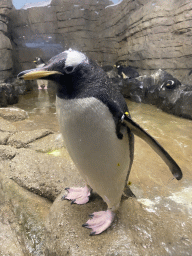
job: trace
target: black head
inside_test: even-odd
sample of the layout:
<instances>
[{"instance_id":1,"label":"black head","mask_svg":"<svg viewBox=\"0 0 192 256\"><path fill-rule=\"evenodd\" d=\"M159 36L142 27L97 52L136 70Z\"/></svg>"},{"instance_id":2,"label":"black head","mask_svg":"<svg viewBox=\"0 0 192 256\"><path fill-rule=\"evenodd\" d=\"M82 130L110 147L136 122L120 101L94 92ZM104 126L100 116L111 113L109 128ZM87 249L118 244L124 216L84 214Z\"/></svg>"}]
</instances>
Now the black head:
<instances>
[{"instance_id":1,"label":"black head","mask_svg":"<svg viewBox=\"0 0 192 256\"><path fill-rule=\"evenodd\" d=\"M181 85L181 82L175 78L171 78L173 79L168 80L164 83L164 87L167 89L174 89Z\"/></svg>"},{"instance_id":2,"label":"black head","mask_svg":"<svg viewBox=\"0 0 192 256\"><path fill-rule=\"evenodd\" d=\"M33 62L37 65L45 64L45 62L41 59L43 58L38 57L37 56Z\"/></svg>"},{"instance_id":3,"label":"black head","mask_svg":"<svg viewBox=\"0 0 192 256\"><path fill-rule=\"evenodd\" d=\"M51 80L55 80L55 77L64 76L71 74L76 70L78 66L82 64L84 65L89 63L88 59L83 53L70 49L68 50L63 52L57 55L52 58L42 67L34 69L22 71L22 72L18 74L18 78L26 80L44 79Z\"/></svg>"},{"instance_id":4,"label":"black head","mask_svg":"<svg viewBox=\"0 0 192 256\"><path fill-rule=\"evenodd\" d=\"M55 56L48 61L43 67L39 67L35 69L30 70L26 70L18 74L18 78L26 80L30 80L41 79L51 80L55 82L57 87L57 96L67 98L71 98L76 97L85 91L87 92L89 86L89 92L91 87L93 89L95 84L102 84L100 82L106 75L104 71L94 62L88 59L86 55L78 51L70 49Z\"/></svg>"}]
</instances>

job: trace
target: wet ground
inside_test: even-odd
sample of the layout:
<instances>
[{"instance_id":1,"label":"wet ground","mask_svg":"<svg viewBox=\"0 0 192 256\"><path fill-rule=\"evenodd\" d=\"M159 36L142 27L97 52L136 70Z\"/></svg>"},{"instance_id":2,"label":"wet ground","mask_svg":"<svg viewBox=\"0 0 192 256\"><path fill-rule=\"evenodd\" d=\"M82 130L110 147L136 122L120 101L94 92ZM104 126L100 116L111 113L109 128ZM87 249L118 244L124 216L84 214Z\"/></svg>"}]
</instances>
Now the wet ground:
<instances>
[{"instance_id":1,"label":"wet ground","mask_svg":"<svg viewBox=\"0 0 192 256\"><path fill-rule=\"evenodd\" d=\"M167 230L170 225L170 244L165 242L161 234L156 234L158 241L167 253L161 255L192 255L192 237L191 233L192 221L192 138L192 121L167 114L153 106L131 102L126 100L133 119L135 121L153 136L170 154L176 161L183 171L183 179L180 181L175 180L168 168L155 152L144 142L138 138L135 139L135 158L130 177L130 185L138 200L143 206L146 212L153 214L153 218L150 218L150 222L157 219L165 225ZM29 112L29 117L28 121L16 123L17 128L23 130L32 130L40 128L49 128L55 131L59 131L59 128L56 116L55 103L55 94L54 90L36 90L29 94L20 97L20 101L16 106ZM157 228L153 226L153 223L149 223L142 230L140 226L135 223L132 228L135 229L140 228L139 232L144 240L148 239L149 243L153 244L153 237L154 233L153 228L157 233ZM183 238L178 242L174 243L174 239L179 231L182 231L178 236ZM173 235L172 233L177 232Z\"/></svg>"}]
</instances>

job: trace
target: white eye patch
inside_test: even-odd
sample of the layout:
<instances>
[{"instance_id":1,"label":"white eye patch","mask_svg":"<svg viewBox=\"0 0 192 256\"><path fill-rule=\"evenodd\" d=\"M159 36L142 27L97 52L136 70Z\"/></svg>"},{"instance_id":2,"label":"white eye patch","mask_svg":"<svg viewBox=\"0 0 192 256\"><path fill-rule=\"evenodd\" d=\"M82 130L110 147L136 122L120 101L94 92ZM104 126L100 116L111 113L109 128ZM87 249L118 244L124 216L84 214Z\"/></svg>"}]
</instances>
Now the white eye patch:
<instances>
[{"instance_id":1,"label":"white eye patch","mask_svg":"<svg viewBox=\"0 0 192 256\"><path fill-rule=\"evenodd\" d=\"M65 63L65 67L69 67L70 66L75 67L81 63L84 62L88 63L87 58L83 53L70 49L64 52L68 53L67 54L67 57Z\"/></svg>"}]
</instances>

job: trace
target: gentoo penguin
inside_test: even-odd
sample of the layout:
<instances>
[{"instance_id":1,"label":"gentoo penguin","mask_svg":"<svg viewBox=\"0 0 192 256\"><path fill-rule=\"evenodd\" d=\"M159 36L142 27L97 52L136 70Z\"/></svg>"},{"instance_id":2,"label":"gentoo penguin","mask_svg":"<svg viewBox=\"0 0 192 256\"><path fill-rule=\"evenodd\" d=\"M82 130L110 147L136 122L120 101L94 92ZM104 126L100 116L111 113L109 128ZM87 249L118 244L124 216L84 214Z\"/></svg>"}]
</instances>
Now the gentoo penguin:
<instances>
[{"instance_id":1,"label":"gentoo penguin","mask_svg":"<svg viewBox=\"0 0 192 256\"><path fill-rule=\"evenodd\" d=\"M42 80L38 79L37 81L38 89L47 89L48 83L48 81L46 80ZM45 62L41 59L43 58L38 57L37 56L33 62L35 63L36 67L36 68L40 68L44 66L45 66Z\"/></svg>"},{"instance_id":2,"label":"gentoo penguin","mask_svg":"<svg viewBox=\"0 0 192 256\"><path fill-rule=\"evenodd\" d=\"M71 200L74 204L84 204L88 202L92 191L93 190L99 194L106 203L108 207L106 211L94 212L91 217L83 226L92 229L91 235L96 235L101 233L109 227L113 221L121 200L122 194L130 195L131 193L127 183L133 160L134 142L134 133L143 139L159 154L169 167L173 174L178 180L182 178L182 173L179 167L169 155L156 141L131 119L125 100L118 90L111 84L104 71L93 61L81 52L69 49L52 58L44 67L31 70L27 70L19 73L18 78L29 80L43 78L56 81L57 87L56 107L61 130L66 146L71 157L85 181L87 185L83 188L79 188L71 187L66 189L68 193L63 199Z\"/></svg>"},{"instance_id":3,"label":"gentoo penguin","mask_svg":"<svg viewBox=\"0 0 192 256\"><path fill-rule=\"evenodd\" d=\"M117 69L119 77L120 75L123 79L127 79L127 78L129 79L139 77L139 74L133 67L129 66L125 67L127 66L124 66L116 64L115 66Z\"/></svg>"}]
</instances>

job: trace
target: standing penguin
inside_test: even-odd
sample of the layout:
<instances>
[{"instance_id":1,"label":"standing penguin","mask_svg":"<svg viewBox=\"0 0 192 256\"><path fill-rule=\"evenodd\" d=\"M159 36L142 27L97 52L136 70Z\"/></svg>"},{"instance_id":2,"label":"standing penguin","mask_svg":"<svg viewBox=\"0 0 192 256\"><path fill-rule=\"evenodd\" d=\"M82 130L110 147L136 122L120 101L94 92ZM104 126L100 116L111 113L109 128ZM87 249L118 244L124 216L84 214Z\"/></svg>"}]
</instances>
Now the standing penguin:
<instances>
[{"instance_id":1,"label":"standing penguin","mask_svg":"<svg viewBox=\"0 0 192 256\"><path fill-rule=\"evenodd\" d=\"M68 194L62 198L73 201L71 203L82 204L88 203L92 190L98 193L106 203L108 207L107 211L94 212L91 217L83 226L92 229L91 235L100 234L110 226L114 219L116 211L120 204L122 194L130 195L131 191L127 185L129 175L133 161L134 141L133 132L146 141L163 159L168 165L172 173L178 180L182 178L182 172L176 163L169 155L156 141L131 119L125 100L118 90L110 83L104 71L84 54L75 50L69 49L52 58L44 67L32 70L27 70L20 73L17 77L27 80L42 78L56 81L57 87L57 91L56 106L61 130L66 146L71 157L85 181L87 185L83 188L67 188Z\"/></svg>"},{"instance_id":2,"label":"standing penguin","mask_svg":"<svg viewBox=\"0 0 192 256\"><path fill-rule=\"evenodd\" d=\"M42 80L38 79L37 82L38 88L39 90L44 89L46 90L48 86L48 81L46 80ZM45 66L45 62L41 59L43 58L38 57L37 56L33 62L35 63L36 67L37 68L41 68Z\"/></svg>"}]
</instances>

